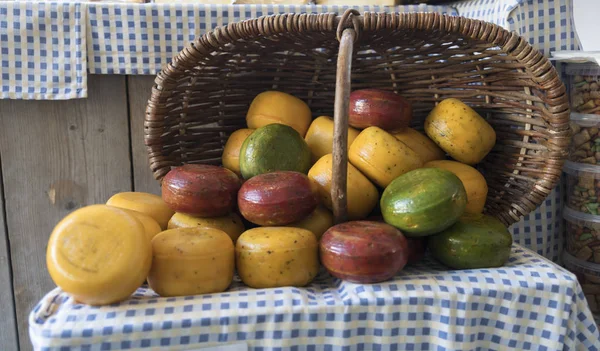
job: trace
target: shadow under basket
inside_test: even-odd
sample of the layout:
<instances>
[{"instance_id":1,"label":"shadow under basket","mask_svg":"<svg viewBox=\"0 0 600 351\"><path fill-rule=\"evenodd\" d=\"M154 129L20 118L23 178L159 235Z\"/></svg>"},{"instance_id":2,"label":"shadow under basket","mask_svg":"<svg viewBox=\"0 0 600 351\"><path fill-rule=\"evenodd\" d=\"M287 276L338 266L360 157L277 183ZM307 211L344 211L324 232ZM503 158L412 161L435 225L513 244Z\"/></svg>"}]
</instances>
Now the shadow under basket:
<instances>
[{"instance_id":1,"label":"shadow under basket","mask_svg":"<svg viewBox=\"0 0 600 351\"><path fill-rule=\"evenodd\" d=\"M565 88L552 64L524 39L493 24L481 21L432 13L360 13L349 9L341 17L334 14L281 14L230 24L207 33L186 47L157 75L147 107L145 123L145 140L154 177L160 181L172 167L189 163L220 164L224 144L232 132L246 126L245 115L255 95L267 90L279 90L295 95L310 106L314 118L323 115L333 116L335 120L333 182L334 211L338 220L343 219L346 209L346 178L347 142L343 136L348 124L348 99L351 89L377 88L395 91L413 102L413 127L422 131L424 118L435 104L447 98L458 98L478 111L495 129L497 136L496 146L478 167L488 182L489 190L485 212L495 216L508 226L539 206L559 181L570 139L568 99Z\"/></svg>"}]
</instances>

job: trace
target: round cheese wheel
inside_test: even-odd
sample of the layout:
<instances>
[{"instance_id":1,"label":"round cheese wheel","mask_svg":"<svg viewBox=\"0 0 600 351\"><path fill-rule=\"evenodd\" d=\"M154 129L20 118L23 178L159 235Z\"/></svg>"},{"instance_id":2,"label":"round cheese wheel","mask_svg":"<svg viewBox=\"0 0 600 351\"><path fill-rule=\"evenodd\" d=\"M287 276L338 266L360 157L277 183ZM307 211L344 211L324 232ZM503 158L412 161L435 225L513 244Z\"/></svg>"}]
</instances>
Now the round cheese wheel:
<instances>
[{"instance_id":1,"label":"round cheese wheel","mask_svg":"<svg viewBox=\"0 0 600 351\"><path fill-rule=\"evenodd\" d=\"M144 282L151 265L152 254L151 247L142 223L131 213L119 208L103 205L91 205L77 210L68 215L57 224L50 237L47 250L47 267L51 277L57 286L74 297L79 302L92 305L102 305L114 303L126 299Z\"/></svg>"},{"instance_id":2,"label":"round cheese wheel","mask_svg":"<svg viewBox=\"0 0 600 351\"><path fill-rule=\"evenodd\" d=\"M422 167L423 163L420 158L419 155L402 142L389 133L378 127L369 127L361 132L349 148L348 153L348 157L349 161L372 181L381 187L384 188L396 178L401 175L415 169Z\"/></svg>"},{"instance_id":3,"label":"round cheese wheel","mask_svg":"<svg viewBox=\"0 0 600 351\"><path fill-rule=\"evenodd\" d=\"M239 159L241 146L248 136L254 132L254 129L239 129L232 133L228 139L224 147L222 158L222 163L224 167L234 172L239 176L241 176L240 166Z\"/></svg>"},{"instance_id":4,"label":"round cheese wheel","mask_svg":"<svg viewBox=\"0 0 600 351\"><path fill-rule=\"evenodd\" d=\"M422 162L424 163L435 160L443 160L445 157L445 152L423 133L411 128L407 128L393 133L392 134L394 137L402 142L406 145L413 151L418 154Z\"/></svg>"},{"instance_id":5,"label":"round cheese wheel","mask_svg":"<svg viewBox=\"0 0 600 351\"><path fill-rule=\"evenodd\" d=\"M283 92L275 91L267 91L259 94L254 98L248 110L246 118L248 127L252 129L256 129L267 125L276 123L290 126L298 132L300 136L304 137L312 119L311 111L308 105L300 99L292 95Z\"/></svg>"},{"instance_id":6,"label":"round cheese wheel","mask_svg":"<svg viewBox=\"0 0 600 351\"><path fill-rule=\"evenodd\" d=\"M424 165L424 168L439 168L447 170L455 174L460 179L464 186L467 194L467 202L465 212L474 214L478 213L482 213L485 206L488 190L487 183L484 176L476 169L468 165L459 162L448 160L438 160L429 162Z\"/></svg>"},{"instance_id":7,"label":"round cheese wheel","mask_svg":"<svg viewBox=\"0 0 600 351\"><path fill-rule=\"evenodd\" d=\"M333 147L333 143L334 123L332 118L325 116L320 116L312 122L305 136L305 140L311 150L312 162L314 163L324 155L332 153ZM350 146L360 132L352 127L348 127L348 138L347 145Z\"/></svg>"},{"instance_id":8,"label":"round cheese wheel","mask_svg":"<svg viewBox=\"0 0 600 351\"><path fill-rule=\"evenodd\" d=\"M125 211L126 211L135 217L141 222L144 227L146 235L150 242L153 238L153 237L162 231L162 229L156 220L146 214L137 211L131 210L124 208L120 208Z\"/></svg>"},{"instance_id":9,"label":"round cheese wheel","mask_svg":"<svg viewBox=\"0 0 600 351\"><path fill-rule=\"evenodd\" d=\"M313 233L305 229L288 227L259 227L244 232L238 239L236 246L236 263L238 274L244 283L253 288L265 288L289 286L301 287L310 283L318 273L319 268L318 249L318 243Z\"/></svg>"},{"instance_id":10,"label":"round cheese wheel","mask_svg":"<svg viewBox=\"0 0 600 351\"><path fill-rule=\"evenodd\" d=\"M210 228L188 227L167 230L154 237L152 241L153 259L152 265L148 278L148 282L151 288L161 296L179 296L221 292L226 290L232 282L235 267L234 258L234 248L231 238L224 232L218 229Z\"/></svg>"},{"instance_id":11,"label":"round cheese wheel","mask_svg":"<svg viewBox=\"0 0 600 351\"><path fill-rule=\"evenodd\" d=\"M122 192L114 195L107 201L107 205L134 210L148 215L156 220L163 230L167 229L168 222L174 213L165 203L160 196L153 194L141 192Z\"/></svg>"},{"instance_id":12,"label":"round cheese wheel","mask_svg":"<svg viewBox=\"0 0 600 351\"><path fill-rule=\"evenodd\" d=\"M294 227L299 228L306 229L312 232L319 241L324 232L334 225L333 214L323 206L318 206L312 213L303 219L297 222L287 225L287 227Z\"/></svg>"},{"instance_id":13,"label":"round cheese wheel","mask_svg":"<svg viewBox=\"0 0 600 351\"><path fill-rule=\"evenodd\" d=\"M191 227L201 227L218 229L223 231L230 236L231 240L235 243L238 237L244 232L245 228L242 220L239 215L235 213L231 213L225 216L220 217L202 218L195 217L185 214L179 213L175 213L171 218L168 224L168 229Z\"/></svg>"},{"instance_id":14,"label":"round cheese wheel","mask_svg":"<svg viewBox=\"0 0 600 351\"><path fill-rule=\"evenodd\" d=\"M348 163L347 168L347 198L348 216L350 220L364 219L371 213L376 206L379 200L379 194L377 188L359 171L352 164ZM308 176L316 190L322 202L331 211L333 207L331 195L332 177L332 167L333 161L332 154L327 154L317 161L309 171Z\"/></svg>"}]
</instances>

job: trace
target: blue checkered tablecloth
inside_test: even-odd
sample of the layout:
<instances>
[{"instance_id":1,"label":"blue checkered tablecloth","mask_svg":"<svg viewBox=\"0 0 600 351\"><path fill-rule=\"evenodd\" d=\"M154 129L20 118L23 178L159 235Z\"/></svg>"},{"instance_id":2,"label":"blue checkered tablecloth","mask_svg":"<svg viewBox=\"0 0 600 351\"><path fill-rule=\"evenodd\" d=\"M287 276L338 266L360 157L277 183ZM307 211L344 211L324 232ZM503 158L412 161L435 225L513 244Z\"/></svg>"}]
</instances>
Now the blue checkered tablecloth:
<instances>
[{"instance_id":1,"label":"blue checkered tablecloth","mask_svg":"<svg viewBox=\"0 0 600 351\"><path fill-rule=\"evenodd\" d=\"M322 272L308 288L249 289L236 280L227 293L161 299L151 290L141 287L130 300L112 306L94 307L78 304L58 289L47 294L29 316L30 336L36 350L113 350L151 348L170 350L195 350L201 347L242 343L252 350L480 350L574 350L589 351L600 350L600 335L589 310L580 286L574 275L527 249L514 245L509 263L503 268L474 270L449 270L428 258L421 263L406 268L391 281L370 285L362 285L343 282Z\"/></svg>"}]
</instances>

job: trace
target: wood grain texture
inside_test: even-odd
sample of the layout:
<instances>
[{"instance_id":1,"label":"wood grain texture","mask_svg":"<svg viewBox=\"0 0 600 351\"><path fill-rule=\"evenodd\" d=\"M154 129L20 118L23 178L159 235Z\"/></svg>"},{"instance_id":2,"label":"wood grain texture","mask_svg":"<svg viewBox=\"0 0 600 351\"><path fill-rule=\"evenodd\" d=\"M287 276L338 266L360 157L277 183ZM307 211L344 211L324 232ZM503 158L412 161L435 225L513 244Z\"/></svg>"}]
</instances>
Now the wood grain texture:
<instances>
[{"instance_id":1,"label":"wood grain texture","mask_svg":"<svg viewBox=\"0 0 600 351\"><path fill-rule=\"evenodd\" d=\"M16 322L14 311L14 299L12 287L11 265L9 251L8 238L6 230L6 225L4 214L4 194L0 186L0 316L3 316L0 319L0 345L2 350L18 350L18 344ZM2 182L2 175L0 171L0 182Z\"/></svg>"},{"instance_id":2,"label":"wood grain texture","mask_svg":"<svg viewBox=\"0 0 600 351\"><path fill-rule=\"evenodd\" d=\"M89 98L65 101L0 101L0 150L2 154L2 161L8 229L13 270L14 291L19 339L21 350L31 350L27 319L30 311L37 301L54 286L46 269L45 256L47 240L55 224L68 213L82 206L97 203L104 203L113 193L131 190L131 177L125 76L91 76L89 80Z\"/></svg>"},{"instance_id":3,"label":"wood grain texture","mask_svg":"<svg viewBox=\"0 0 600 351\"><path fill-rule=\"evenodd\" d=\"M153 176L149 166L147 149L144 144L144 120L147 101L150 95L155 76L128 76L128 87L129 107L130 127L131 139L132 167L135 191L147 192L160 195L160 184Z\"/></svg>"},{"instance_id":4,"label":"wood grain texture","mask_svg":"<svg viewBox=\"0 0 600 351\"><path fill-rule=\"evenodd\" d=\"M349 102L351 87L351 75L353 43L357 34L354 29L345 29L341 37L340 44L340 49L337 64L337 78L334 108L334 131L332 157L333 167L331 194L333 206L334 219L334 223L338 224L346 221L348 217L347 204L347 174L348 162L347 151Z\"/></svg>"}]
</instances>

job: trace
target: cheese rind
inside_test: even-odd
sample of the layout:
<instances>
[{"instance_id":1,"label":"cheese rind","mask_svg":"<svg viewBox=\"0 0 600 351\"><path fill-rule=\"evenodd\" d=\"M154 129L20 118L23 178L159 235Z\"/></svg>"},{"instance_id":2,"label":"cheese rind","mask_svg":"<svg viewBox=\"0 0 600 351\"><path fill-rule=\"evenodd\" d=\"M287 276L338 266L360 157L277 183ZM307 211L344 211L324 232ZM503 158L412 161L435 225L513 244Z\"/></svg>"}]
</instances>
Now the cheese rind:
<instances>
[{"instance_id":1,"label":"cheese rind","mask_svg":"<svg viewBox=\"0 0 600 351\"><path fill-rule=\"evenodd\" d=\"M238 274L244 283L253 288L267 288L289 286L304 286L310 283L318 273L319 269L318 248L318 243L314 234L306 229L287 227L259 227L244 232L238 239L236 246L236 263Z\"/></svg>"},{"instance_id":2,"label":"cheese rind","mask_svg":"<svg viewBox=\"0 0 600 351\"><path fill-rule=\"evenodd\" d=\"M190 227L166 230L152 239L153 257L152 267L148 276L148 282L151 288L161 296L179 296L221 292L226 290L232 282L235 264L234 259L234 247L231 238L222 230L211 228Z\"/></svg>"},{"instance_id":3,"label":"cheese rind","mask_svg":"<svg viewBox=\"0 0 600 351\"><path fill-rule=\"evenodd\" d=\"M245 228L242 219L235 213L231 213L225 216L219 217L203 218L195 217L181 213L175 213L168 222L168 229L191 227L200 227L213 228L221 230L228 234L234 243L240 235L244 232Z\"/></svg>"},{"instance_id":4,"label":"cheese rind","mask_svg":"<svg viewBox=\"0 0 600 351\"><path fill-rule=\"evenodd\" d=\"M167 229L168 222L174 213L164 202L161 196L153 194L141 192L122 192L114 195L107 201L107 205L134 210L148 215L157 221L163 230Z\"/></svg>"},{"instance_id":5,"label":"cheese rind","mask_svg":"<svg viewBox=\"0 0 600 351\"><path fill-rule=\"evenodd\" d=\"M134 215L122 209L105 205L91 205L77 210L63 218L55 227L49 239L46 258L48 271L56 285L71 295L79 302L91 305L103 305L121 301L129 297L144 281L150 268L152 256L150 243L143 225Z\"/></svg>"}]
</instances>

